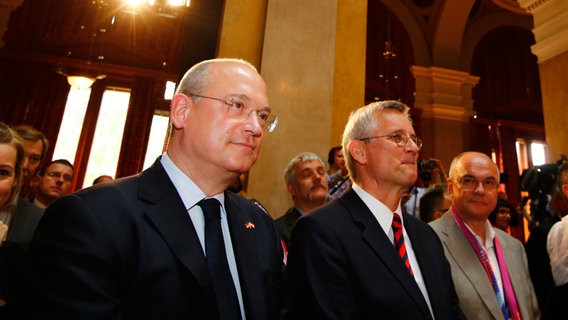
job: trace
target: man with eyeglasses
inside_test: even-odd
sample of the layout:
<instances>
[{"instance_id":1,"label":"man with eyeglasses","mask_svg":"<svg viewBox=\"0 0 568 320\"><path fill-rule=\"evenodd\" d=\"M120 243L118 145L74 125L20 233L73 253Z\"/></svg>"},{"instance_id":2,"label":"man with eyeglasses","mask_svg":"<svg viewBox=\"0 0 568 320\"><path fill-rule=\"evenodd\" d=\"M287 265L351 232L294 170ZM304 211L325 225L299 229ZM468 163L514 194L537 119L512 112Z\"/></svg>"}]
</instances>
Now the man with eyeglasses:
<instances>
[{"instance_id":1,"label":"man with eyeglasses","mask_svg":"<svg viewBox=\"0 0 568 320\"><path fill-rule=\"evenodd\" d=\"M322 160L317 154L309 152L305 152L299 154L290 160L284 173L284 177L287 189L291 196L294 206L288 209L284 215L276 219L276 224L285 243L288 243L292 228L297 219L302 216L309 213L325 204L328 190L328 185L325 173L325 166Z\"/></svg>"},{"instance_id":2,"label":"man with eyeglasses","mask_svg":"<svg viewBox=\"0 0 568 320\"><path fill-rule=\"evenodd\" d=\"M94 186L57 200L47 209L30 248L33 313L30 319L243 319L252 320L279 319L286 284L284 274L284 252L280 237L271 217L251 201L225 190L242 173L249 171L259 154L264 135L273 130L277 122L269 106L266 84L254 66L240 59L214 59L197 63L184 75L171 102L170 110L171 132L166 152L149 168L137 175Z\"/></svg>"},{"instance_id":3,"label":"man with eyeglasses","mask_svg":"<svg viewBox=\"0 0 568 320\"><path fill-rule=\"evenodd\" d=\"M463 319L452 281L449 265L438 237L424 222L402 212L400 199L417 180L417 161L422 142L415 134L407 105L396 101L373 102L353 112L350 116L343 135L342 147L350 177L353 182L351 189L338 199L300 218L293 228L288 249L288 272L291 294L291 316L295 319Z\"/></svg>"},{"instance_id":4,"label":"man with eyeglasses","mask_svg":"<svg viewBox=\"0 0 568 320\"><path fill-rule=\"evenodd\" d=\"M43 209L52 204L56 200L65 195L68 194L71 187L74 175L74 166L67 160L63 159L59 159L50 162L44 166L32 180L30 184L34 194L33 204Z\"/></svg>"},{"instance_id":5,"label":"man with eyeglasses","mask_svg":"<svg viewBox=\"0 0 568 320\"><path fill-rule=\"evenodd\" d=\"M487 218L497 205L499 178L499 169L489 156L478 152L464 152L453 159L449 172L448 191L454 203L443 216L430 224L439 236L444 246L445 254L451 265L452 276L463 312L470 319L540 319L540 314L535 293L530 279L525 251L522 243L498 228L493 228Z\"/></svg>"}]
</instances>

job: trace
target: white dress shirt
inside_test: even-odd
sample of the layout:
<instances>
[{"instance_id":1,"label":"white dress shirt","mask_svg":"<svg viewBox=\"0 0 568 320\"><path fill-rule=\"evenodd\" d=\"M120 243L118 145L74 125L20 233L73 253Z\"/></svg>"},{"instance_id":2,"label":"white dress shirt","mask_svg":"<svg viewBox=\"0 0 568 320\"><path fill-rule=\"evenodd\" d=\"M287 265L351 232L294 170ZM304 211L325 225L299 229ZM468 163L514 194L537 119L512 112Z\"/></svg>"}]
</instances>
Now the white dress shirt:
<instances>
[{"instance_id":1,"label":"white dress shirt","mask_svg":"<svg viewBox=\"0 0 568 320\"><path fill-rule=\"evenodd\" d=\"M388 237L391 243L394 243L394 234L392 228L392 223L394 215L392 211L381 202L368 193L354 182L352 188L363 201L375 217ZM407 254L413 273L414 278L427 304L433 319L434 315L428 293L421 272L416 256L413 250L412 244L404 226L404 220L400 204L399 205L395 212L400 215L402 224L404 241L406 248Z\"/></svg>"},{"instance_id":2,"label":"white dress shirt","mask_svg":"<svg viewBox=\"0 0 568 320\"><path fill-rule=\"evenodd\" d=\"M165 152L160 161L169 177L174 185L183 202L185 207L188 211L189 215L197 233L203 251L205 256L205 222L202 209L197 203L206 197L203 191L188 177L176 166ZM224 193L209 197L217 199L221 205L221 226L229 267L235 287L239 302L242 319L246 320L246 316L244 312L244 306L237 267L227 219L227 214L224 205Z\"/></svg>"},{"instance_id":3,"label":"white dress shirt","mask_svg":"<svg viewBox=\"0 0 568 320\"><path fill-rule=\"evenodd\" d=\"M549 231L547 239L547 250L549 255L552 274L556 286L559 286L568 283L568 215L562 218L561 221L555 223Z\"/></svg>"}]
</instances>

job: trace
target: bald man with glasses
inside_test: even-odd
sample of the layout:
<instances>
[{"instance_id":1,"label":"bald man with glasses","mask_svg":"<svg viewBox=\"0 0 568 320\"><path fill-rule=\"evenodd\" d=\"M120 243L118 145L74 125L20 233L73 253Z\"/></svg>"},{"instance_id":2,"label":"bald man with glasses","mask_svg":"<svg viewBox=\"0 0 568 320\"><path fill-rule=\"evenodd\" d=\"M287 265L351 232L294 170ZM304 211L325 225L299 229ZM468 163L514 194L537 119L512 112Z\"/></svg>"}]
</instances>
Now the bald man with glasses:
<instances>
[{"instance_id":1,"label":"bald man with glasses","mask_svg":"<svg viewBox=\"0 0 568 320\"><path fill-rule=\"evenodd\" d=\"M291 309L293 319L463 319L452 281L449 265L438 237L424 222L402 212L400 200L417 179L417 160L422 141L415 133L406 105L396 101L373 102L353 112L348 121L343 136L342 147L350 177L353 182L352 188L338 199L300 218L293 228L289 244L288 269L292 300Z\"/></svg>"},{"instance_id":2,"label":"bald man with glasses","mask_svg":"<svg viewBox=\"0 0 568 320\"><path fill-rule=\"evenodd\" d=\"M468 319L540 319L540 314L536 297L529 274L526 254L522 243L498 228L493 228L488 218L496 206L498 197L499 171L496 165L488 155L477 152L465 152L456 156L451 163L448 182L448 191L453 201L453 205L444 215L430 224L439 236L444 246L445 254L451 265L452 276L460 302L461 308Z\"/></svg>"},{"instance_id":3,"label":"bald man with glasses","mask_svg":"<svg viewBox=\"0 0 568 320\"><path fill-rule=\"evenodd\" d=\"M226 190L241 174L249 171L259 155L263 138L275 128L277 121L269 105L266 84L254 66L241 59L213 59L198 63L184 75L171 102L170 111L171 132L166 152L149 168L136 175L93 186L57 200L46 211L30 247L32 292L31 319L159 319L163 320L186 319L209 320L223 319L279 320L286 283L284 273L284 252L280 236L272 218L251 201Z\"/></svg>"}]
</instances>

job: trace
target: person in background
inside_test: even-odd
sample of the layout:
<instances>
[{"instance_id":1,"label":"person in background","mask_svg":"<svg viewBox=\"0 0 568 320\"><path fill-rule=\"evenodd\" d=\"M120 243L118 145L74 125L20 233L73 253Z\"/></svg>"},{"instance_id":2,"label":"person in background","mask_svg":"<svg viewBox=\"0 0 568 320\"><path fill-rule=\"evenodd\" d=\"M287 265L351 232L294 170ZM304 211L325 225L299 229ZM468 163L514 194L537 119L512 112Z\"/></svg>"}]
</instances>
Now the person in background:
<instances>
[{"instance_id":1,"label":"person in background","mask_svg":"<svg viewBox=\"0 0 568 320\"><path fill-rule=\"evenodd\" d=\"M488 219L492 226L500 229L506 232L510 233L509 227L516 227L519 221L518 214L516 210L507 200L502 198L498 198L497 205L495 209L490 213Z\"/></svg>"},{"instance_id":2,"label":"person in background","mask_svg":"<svg viewBox=\"0 0 568 320\"><path fill-rule=\"evenodd\" d=\"M94 179L93 184L94 185L101 183L103 183L113 181L113 178L111 176L107 175L102 175Z\"/></svg>"},{"instance_id":3,"label":"person in background","mask_svg":"<svg viewBox=\"0 0 568 320\"><path fill-rule=\"evenodd\" d=\"M420 213L420 219L426 223L428 223L440 217L450 208L452 201L446 194L442 187L436 185L435 187L428 189L420 199L420 205L419 203Z\"/></svg>"},{"instance_id":4,"label":"person in background","mask_svg":"<svg viewBox=\"0 0 568 320\"><path fill-rule=\"evenodd\" d=\"M422 142L416 135L410 118L408 106L397 101L383 101L371 103L351 113L343 135L343 151L353 186L342 197L298 219L291 233L287 269L290 283L291 319L463 319L452 280L449 265L438 237L425 223L401 211L401 198L414 183L417 177L416 163Z\"/></svg>"},{"instance_id":5,"label":"person in background","mask_svg":"<svg viewBox=\"0 0 568 320\"><path fill-rule=\"evenodd\" d=\"M57 200L47 208L30 247L30 319L159 319L163 320L180 319L206 320L217 319L279 320L286 285L284 255L280 237L272 218L250 201L226 190L240 174L249 171L258 157L265 133L273 131L277 122L269 105L266 84L254 66L241 59L212 59L195 64L182 78L170 106L170 134L166 152L149 168L136 175L98 186L81 190Z\"/></svg>"},{"instance_id":6,"label":"person in background","mask_svg":"<svg viewBox=\"0 0 568 320\"><path fill-rule=\"evenodd\" d=\"M540 319L540 313L537 300L529 274L526 254L522 243L500 229L492 227L488 220L489 215L497 205L499 176L498 168L488 155L478 152L465 152L456 156L451 163L448 182L448 189L453 201L451 208L441 217L430 224L442 241L447 258L450 262L452 275L463 312L468 319Z\"/></svg>"},{"instance_id":7,"label":"person in background","mask_svg":"<svg viewBox=\"0 0 568 320\"><path fill-rule=\"evenodd\" d=\"M294 224L298 218L305 214L309 213L325 204L328 188L323 161L315 153L307 152L299 154L290 160L284 173L287 189L291 196L294 206L287 210L285 214L277 219L275 222L285 243L287 244Z\"/></svg>"},{"instance_id":8,"label":"person in background","mask_svg":"<svg viewBox=\"0 0 568 320\"><path fill-rule=\"evenodd\" d=\"M32 204L26 196L30 191L30 183L37 171L41 162L45 157L49 143L44 134L30 126L24 125L20 125L13 128L13 131L22 143L24 154L21 165L22 171L22 178L20 196L18 197L16 207L12 215L11 223L7 238L10 242L17 243L26 249L31 241L34 232L42 216L44 210Z\"/></svg>"},{"instance_id":9,"label":"person in background","mask_svg":"<svg viewBox=\"0 0 568 320\"><path fill-rule=\"evenodd\" d=\"M421 219L420 204L422 196L431 188L438 187L445 191L447 187L446 183L447 179L441 161L437 159L419 159L417 163L418 173L418 177L414 185L410 188L408 192L403 198L403 210L416 218Z\"/></svg>"},{"instance_id":10,"label":"person in background","mask_svg":"<svg viewBox=\"0 0 568 320\"><path fill-rule=\"evenodd\" d=\"M13 233L14 222L13 215L15 211L22 181L22 173L21 166L24 156L24 150L21 142L15 133L5 123L0 123L0 319L21 319L20 306L21 308L23 300L20 296L24 291L26 278L23 276L24 264L24 249L20 244L10 240Z\"/></svg>"},{"instance_id":11,"label":"person in background","mask_svg":"<svg viewBox=\"0 0 568 320\"><path fill-rule=\"evenodd\" d=\"M40 164L45 158L49 144L48 140L44 134L31 126L27 125L19 125L12 128L23 142L23 144L25 155L22 164L23 178L21 195L26 195L31 181L38 171Z\"/></svg>"},{"instance_id":12,"label":"person in background","mask_svg":"<svg viewBox=\"0 0 568 320\"><path fill-rule=\"evenodd\" d=\"M34 195L33 204L43 209L50 205L59 198L69 193L72 183L74 175L74 166L67 160L63 159L59 159L50 162L43 167L33 179L31 183Z\"/></svg>"},{"instance_id":13,"label":"person in background","mask_svg":"<svg viewBox=\"0 0 568 320\"><path fill-rule=\"evenodd\" d=\"M349 188L351 184L351 180L349 178L348 171L346 167L343 153L341 145L331 148L328 154L328 160L329 168L325 175L328 183L329 188L327 200L329 202L342 196Z\"/></svg>"},{"instance_id":14,"label":"person in background","mask_svg":"<svg viewBox=\"0 0 568 320\"><path fill-rule=\"evenodd\" d=\"M565 305L568 298L568 164L564 163L559 168L556 177L556 182L553 193L553 198L556 202L551 202L551 207L560 218L561 220L552 225L547 237L547 250L550 260L550 265L555 287L550 291L545 309L543 312L543 319L560 319L566 316L566 310Z\"/></svg>"}]
</instances>

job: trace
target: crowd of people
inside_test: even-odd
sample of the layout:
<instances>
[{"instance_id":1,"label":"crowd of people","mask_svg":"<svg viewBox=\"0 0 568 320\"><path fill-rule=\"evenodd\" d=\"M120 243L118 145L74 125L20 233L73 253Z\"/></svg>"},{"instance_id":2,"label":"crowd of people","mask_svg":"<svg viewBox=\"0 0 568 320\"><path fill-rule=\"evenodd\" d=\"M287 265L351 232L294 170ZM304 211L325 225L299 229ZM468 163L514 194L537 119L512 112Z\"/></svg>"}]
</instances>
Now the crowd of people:
<instances>
[{"instance_id":1,"label":"crowd of people","mask_svg":"<svg viewBox=\"0 0 568 320\"><path fill-rule=\"evenodd\" d=\"M500 175L497 166L488 155L473 151L462 152L453 158L447 176L439 159L430 159L422 169L418 164L422 141L415 133L408 106L398 101L373 102L356 110L349 116L340 145L330 148L326 164L315 152L302 152L291 159L284 171L284 183L294 205L276 220L253 198L242 195L243 180L257 159L264 135L274 130L278 120L271 112L265 83L255 67L244 60L223 58L201 61L185 73L172 100L170 113L171 133L166 151L151 167L137 175L114 180L110 175L93 180L93 186L68 195L75 175L74 165L63 158L44 163L49 144L44 135L32 127L0 125L0 316L4 319L469 319L556 319L561 313L562 300L568 293L567 217L553 226L548 235L547 249L554 283L554 299L540 302L534 289L523 243L510 235L510 228L519 224L519 212L499 193ZM557 188L558 201L568 203L568 165L559 169ZM561 218L568 210L557 210Z\"/></svg>"}]
</instances>

